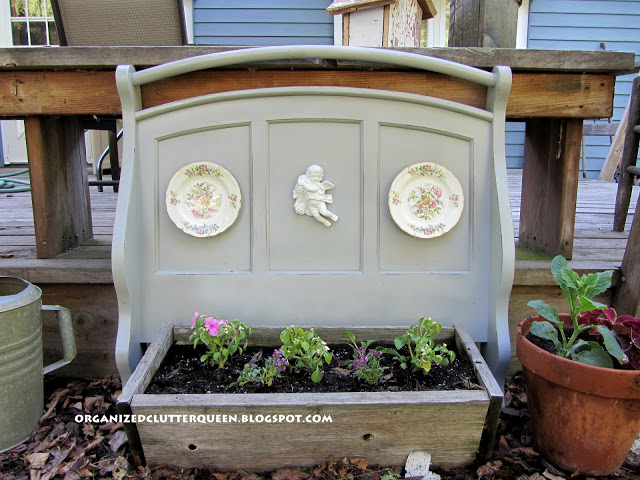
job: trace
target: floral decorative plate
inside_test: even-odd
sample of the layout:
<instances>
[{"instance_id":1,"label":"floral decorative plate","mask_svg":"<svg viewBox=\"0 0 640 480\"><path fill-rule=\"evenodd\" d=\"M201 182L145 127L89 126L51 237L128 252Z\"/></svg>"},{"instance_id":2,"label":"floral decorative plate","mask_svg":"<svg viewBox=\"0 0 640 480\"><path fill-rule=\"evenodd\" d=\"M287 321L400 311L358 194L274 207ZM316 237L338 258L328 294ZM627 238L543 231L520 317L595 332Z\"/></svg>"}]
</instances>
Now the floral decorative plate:
<instances>
[{"instance_id":1,"label":"floral decorative plate","mask_svg":"<svg viewBox=\"0 0 640 480\"><path fill-rule=\"evenodd\" d=\"M176 172L171 179L167 188L165 200L167 212L172 221L182 230L186 233L198 237L208 237L220 234L233 224L237 217L241 206L241 198L239 185L235 179L226 169L214 163L206 162L198 162L187 165Z\"/></svg>"},{"instance_id":2,"label":"floral decorative plate","mask_svg":"<svg viewBox=\"0 0 640 480\"><path fill-rule=\"evenodd\" d=\"M408 166L397 175L390 188L388 204L391 215L396 224L405 232L412 236L419 238L433 238L444 234L453 228L459 220L463 211L464 199L462 187L458 179L451 171L439 164L430 162L423 162Z\"/></svg>"}]
</instances>

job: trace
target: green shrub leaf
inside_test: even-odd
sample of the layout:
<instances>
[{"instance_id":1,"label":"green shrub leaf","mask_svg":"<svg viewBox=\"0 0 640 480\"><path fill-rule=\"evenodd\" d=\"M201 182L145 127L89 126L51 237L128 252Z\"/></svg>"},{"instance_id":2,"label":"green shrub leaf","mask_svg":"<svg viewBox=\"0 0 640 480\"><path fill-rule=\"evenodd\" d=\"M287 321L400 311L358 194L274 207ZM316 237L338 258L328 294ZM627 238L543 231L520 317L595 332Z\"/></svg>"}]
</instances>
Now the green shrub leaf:
<instances>
[{"instance_id":1,"label":"green shrub leaf","mask_svg":"<svg viewBox=\"0 0 640 480\"><path fill-rule=\"evenodd\" d=\"M530 333L535 336L549 340L553 342L556 349L559 352L561 348L561 345L558 338L558 332L556 328L551 323L541 321L531 322L530 329Z\"/></svg>"},{"instance_id":2,"label":"green shrub leaf","mask_svg":"<svg viewBox=\"0 0 640 480\"><path fill-rule=\"evenodd\" d=\"M598 280L596 284L591 293L591 296L594 296L604 292L611 286L613 271L609 270L607 271L598 273Z\"/></svg>"},{"instance_id":3,"label":"green shrub leaf","mask_svg":"<svg viewBox=\"0 0 640 480\"><path fill-rule=\"evenodd\" d=\"M354 343L356 342L356 338L354 334L350 332L346 331L348 332L343 332L343 333L350 341Z\"/></svg>"},{"instance_id":4,"label":"green shrub leaf","mask_svg":"<svg viewBox=\"0 0 640 480\"><path fill-rule=\"evenodd\" d=\"M613 368L613 362L611 357L604 349L600 348L593 348L591 349L583 350L573 354L571 358L574 360L582 363L600 367Z\"/></svg>"},{"instance_id":5,"label":"green shrub leaf","mask_svg":"<svg viewBox=\"0 0 640 480\"><path fill-rule=\"evenodd\" d=\"M595 328L602 336L604 341L605 347L607 351L612 357L616 358L621 365L628 363L628 359L621 347L619 341L618 341L614 332L610 330L605 326L600 325Z\"/></svg>"},{"instance_id":6,"label":"green shrub leaf","mask_svg":"<svg viewBox=\"0 0 640 480\"><path fill-rule=\"evenodd\" d=\"M562 324L556 309L552 306L548 304L541 300L535 300L533 301L529 301L527 305L535 309L538 314L544 318L557 324L560 325Z\"/></svg>"}]
</instances>

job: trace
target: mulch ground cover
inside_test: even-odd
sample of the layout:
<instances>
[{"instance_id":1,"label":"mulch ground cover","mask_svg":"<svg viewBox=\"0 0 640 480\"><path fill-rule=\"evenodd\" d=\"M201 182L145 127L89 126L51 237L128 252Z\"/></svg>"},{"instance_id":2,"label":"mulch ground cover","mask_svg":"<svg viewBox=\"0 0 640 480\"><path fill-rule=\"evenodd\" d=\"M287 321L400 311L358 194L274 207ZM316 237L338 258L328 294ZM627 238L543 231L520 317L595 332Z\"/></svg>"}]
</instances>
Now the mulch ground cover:
<instances>
[{"instance_id":1,"label":"mulch ground cover","mask_svg":"<svg viewBox=\"0 0 640 480\"><path fill-rule=\"evenodd\" d=\"M122 423L76 423L76 415L116 415L115 403L121 391L120 379L115 375L99 380L88 380L45 377L45 409L37 430L27 442L7 452L0 454L0 478L8 480L43 480L54 479L77 480L85 478L116 479L253 480L395 480L403 476L402 468L372 465L364 458L327 459L323 464L308 468L286 468L258 474L240 471L223 473L211 471L205 468L181 469L164 465L151 468L133 465ZM584 480L588 477L558 470L543 460L533 448L522 375L518 374L506 380L505 405L501 414L494 454L490 462L473 464L463 469L446 471L435 470L443 479L470 480L514 479L519 480L550 480L569 479ZM619 471L612 475L598 478L602 480L640 480L640 456L632 453Z\"/></svg>"}]
</instances>

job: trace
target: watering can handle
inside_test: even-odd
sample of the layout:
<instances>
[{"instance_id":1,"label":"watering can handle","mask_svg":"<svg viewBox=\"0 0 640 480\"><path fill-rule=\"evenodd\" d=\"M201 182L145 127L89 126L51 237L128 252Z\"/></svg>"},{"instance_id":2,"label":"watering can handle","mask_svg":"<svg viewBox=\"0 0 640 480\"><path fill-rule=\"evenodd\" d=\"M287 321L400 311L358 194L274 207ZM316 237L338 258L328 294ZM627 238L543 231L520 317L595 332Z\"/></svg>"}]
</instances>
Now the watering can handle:
<instances>
[{"instance_id":1,"label":"watering can handle","mask_svg":"<svg viewBox=\"0 0 640 480\"><path fill-rule=\"evenodd\" d=\"M45 367L43 371L44 374L49 373L69 363L75 358L77 351L74 334L71 314L69 309L56 305L42 305L42 311L55 311L57 320L59 333L61 340L63 352L63 359Z\"/></svg>"}]
</instances>

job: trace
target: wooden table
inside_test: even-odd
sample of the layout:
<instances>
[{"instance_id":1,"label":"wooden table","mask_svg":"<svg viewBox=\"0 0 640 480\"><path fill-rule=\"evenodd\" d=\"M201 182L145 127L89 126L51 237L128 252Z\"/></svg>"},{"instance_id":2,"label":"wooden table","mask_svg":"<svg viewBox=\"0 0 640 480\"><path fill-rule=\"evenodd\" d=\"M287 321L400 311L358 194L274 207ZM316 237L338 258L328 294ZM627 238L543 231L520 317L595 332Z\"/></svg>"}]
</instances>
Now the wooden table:
<instances>
[{"instance_id":1,"label":"wooden table","mask_svg":"<svg viewBox=\"0 0 640 480\"><path fill-rule=\"evenodd\" d=\"M91 239L92 232L83 130L89 124L120 117L121 109L113 72L118 64L133 64L139 69L191 56L228 50L228 48L184 46L180 47L107 47L13 48L0 49L0 118L24 118L31 179L37 254L38 258L52 258ZM583 119L612 117L615 76L633 72L635 57L634 52L524 50L476 48L401 49L488 69L498 65L507 65L513 69L513 84L507 110L508 119L526 121L526 129L520 226L520 244L554 255L572 256L574 225ZM142 104L147 107L195 95L252 88L313 85L385 89L429 95L484 108L487 89L441 75L387 68L383 65L324 60L301 60L247 65L240 69L196 72L142 87Z\"/></svg>"}]
</instances>

